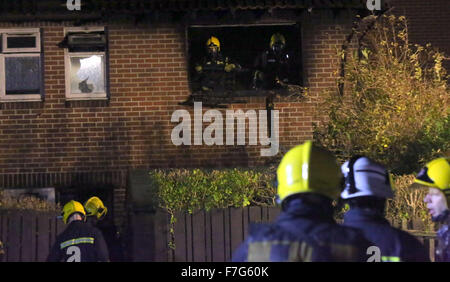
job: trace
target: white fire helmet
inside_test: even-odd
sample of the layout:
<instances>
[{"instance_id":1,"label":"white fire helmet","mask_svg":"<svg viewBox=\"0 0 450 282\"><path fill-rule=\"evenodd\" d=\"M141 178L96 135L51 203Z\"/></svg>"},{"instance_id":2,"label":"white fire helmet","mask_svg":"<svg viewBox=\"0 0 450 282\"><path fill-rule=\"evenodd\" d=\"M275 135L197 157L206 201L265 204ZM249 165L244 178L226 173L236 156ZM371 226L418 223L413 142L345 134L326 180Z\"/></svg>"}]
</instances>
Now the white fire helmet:
<instances>
[{"instance_id":1,"label":"white fire helmet","mask_svg":"<svg viewBox=\"0 0 450 282\"><path fill-rule=\"evenodd\" d=\"M343 174L345 181L343 192L341 194L342 200L366 196L372 196L380 198L393 198L393 183L391 175L383 165L379 164L368 158L363 156L356 156L347 161L340 167Z\"/></svg>"}]
</instances>

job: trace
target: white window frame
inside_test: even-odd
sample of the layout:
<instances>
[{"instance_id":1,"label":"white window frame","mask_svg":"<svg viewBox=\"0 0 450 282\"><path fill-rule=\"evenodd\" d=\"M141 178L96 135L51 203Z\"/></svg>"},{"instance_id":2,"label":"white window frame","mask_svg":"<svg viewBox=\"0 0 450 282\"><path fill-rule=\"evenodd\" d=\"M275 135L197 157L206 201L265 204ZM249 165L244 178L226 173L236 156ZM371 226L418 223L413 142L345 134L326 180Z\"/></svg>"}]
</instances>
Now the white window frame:
<instances>
[{"instance_id":1,"label":"white window frame","mask_svg":"<svg viewBox=\"0 0 450 282\"><path fill-rule=\"evenodd\" d=\"M108 100L107 90L107 81L108 77L107 72L107 51L100 52L96 51L78 52L69 52L68 48L64 48L65 75L65 84L66 100ZM70 57L88 56L92 56L95 55L103 55L103 60L104 80L105 78L104 85L105 91L100 93L71 93L70 67ZM105 31L105 27L65 27L64 30L64 37L69 33L76 32L87 32Z\"/></svg>"},{"instance_id":2,"label":"white window frame","mask_svg":"<svg viewBox=\"0 0 450 282\"><path fill-rule=\"evenodd\" d=\"M42 101L42 94L45 89L40 89L40 93L32 94L22 94L6 95L6 83L5 62L5 58L10 57L40 57L40 81L41 83L40 88L44 87L42 82L44 78L42 71L43 70L42 65L43 63L42 56L40 40L41 42L41 36L39 28L28 28L26 29L0 29L0 32L2 36L2 49L0 53L0 102L21 102L38 101ZM16 35L34 35L36 38L36 48L7 48L7 38Z\"/></svg>"},{"instance_id":3,"label":"white window frame","mask_svg":"<svg viewBox=\"0 0 450 282\"><path fill-rule=\"evenodd\" d=\"M34 28L32 29L0 29L0 33L2 33L3 34L2 39L3 53L11 53L34 52L41 52L40 36L40 32L39 28ZM7 41L8 37L22 37L25 36L34 36L36 40L36 47L32 48L7 48Z\"/></svg>"}]
</instances>

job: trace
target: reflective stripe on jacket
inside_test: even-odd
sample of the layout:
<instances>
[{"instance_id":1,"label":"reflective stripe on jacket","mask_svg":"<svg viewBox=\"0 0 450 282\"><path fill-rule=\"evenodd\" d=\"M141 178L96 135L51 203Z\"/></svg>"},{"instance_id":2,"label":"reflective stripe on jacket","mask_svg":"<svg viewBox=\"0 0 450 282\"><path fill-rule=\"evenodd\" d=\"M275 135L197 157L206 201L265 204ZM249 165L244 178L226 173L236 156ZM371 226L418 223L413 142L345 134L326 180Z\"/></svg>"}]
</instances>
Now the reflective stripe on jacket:
<instances>
[{"instance_id":1,"label":"reflective stripe on jacket","mask_svg":"<svg viewBox=\"0 0 450 282\"><path fill-rule=\"evenodd\" d=\"M344 225L360 229L368 240L372 242L372 245L379 248L381 254L379 261L390 262L429 262L429 256L426 249L420 241L412 235L402 230L392 227L382 214L372 209L367 209L353 208L344 214Z\"/></svg>"},{"instance_id":2,"label":"reflective stripe on jacket","mask_svg":"<svg viewBox=\"0 0 450 282\"><path fill-rule=\"evenodd\" d=\"M328 202L322 204L311 204L306 202L301 198L296 198L288 202L283 211L273 224L261 225L257 225L252 227L247 238L233 254L233 261L347 261L367 261L366 249L371 245L358 230L338 225L333 218L333 211L330 203Z\"/></svg>"}]
</instances>

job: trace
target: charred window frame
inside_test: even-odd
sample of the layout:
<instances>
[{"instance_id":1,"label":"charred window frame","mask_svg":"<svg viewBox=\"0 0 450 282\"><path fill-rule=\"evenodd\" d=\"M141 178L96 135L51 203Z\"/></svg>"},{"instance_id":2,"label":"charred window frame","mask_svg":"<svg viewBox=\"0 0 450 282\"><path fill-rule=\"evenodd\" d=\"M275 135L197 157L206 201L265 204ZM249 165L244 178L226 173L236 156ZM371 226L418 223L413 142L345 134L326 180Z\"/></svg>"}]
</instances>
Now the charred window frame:
<instances>
[{"instance_id":1,"label":"charred window frame","mask_svg":"<svg viewBox=\"0 0 450 282\"><path fill-rule=\"evenodd\" d=\"M65 78L66 100L104 100L109 99L109 61L107 31L106 27L72 27L70 28L65 28L65 37L59 46L64 48L65 60Z\"/></svg>"},{"instance_id":2,"label":"charred window frame","mask_svg":"<svg viewBox=\"0 0 450 282\"><path fill-rule=\"evenodd\" d=\"M44 97L44 80L43 53L41 48L42 44L42 29L36 28L26 28L22 29L0 29L0 102L19 102L42 101Z\"/></svg>"},{"instance_id":3,"label":"charred window frame","mask_svg":"<svg viewBox=\"0 0 450 282\"><path fill-rule=\"evenodd\" d=\"M302 25L298 22L293 20L289 21L254 23L230 24L215 24L195 23L186 26L185 32L186 50L186 54L188 54L188 69L189 83L191 91L195 92L195 63L200 61L206 55L205 48L206 41L212 36L217 37L221 45L220 49L224 57L228 57L249 72L240 75L243 79L239 87L232 92L238 96L260 96L266 93L264 90L253 90L251 84L253 76L255 70L253 65L257 56L266 51L269 46L271 35L278 33L282 33L286 40L286 50L289 51L289 55L293 55L293 66L297 66L292 73L294 85L305 86L304 76L303 55L303 42Z\"/></svg>"}]
</instances>

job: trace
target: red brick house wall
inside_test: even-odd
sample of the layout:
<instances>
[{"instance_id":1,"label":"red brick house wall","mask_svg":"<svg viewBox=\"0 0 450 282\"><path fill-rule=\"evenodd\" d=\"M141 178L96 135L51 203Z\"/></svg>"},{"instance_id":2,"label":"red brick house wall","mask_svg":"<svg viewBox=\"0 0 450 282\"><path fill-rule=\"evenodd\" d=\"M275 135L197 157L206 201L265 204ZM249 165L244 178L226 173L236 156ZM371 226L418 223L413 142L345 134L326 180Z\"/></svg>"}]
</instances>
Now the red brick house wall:
<instances>
[{"instance_id":1,"label":"red brick house wall","mask_svg":"<svg viewBox=\"0 0 450 282\"><path fill-rule=\"evenodd\" d=\"M97 183L114 185L114 211L121 214L125 208L126 175L128 170L138 168L175 167L207 167L254 166L266 164L271 158L260 156L261 146L176 146L171 143L170 134L176 123L170 123L172 113L178 109L187 109L193 118L193 108L177 104L187 99L190 93L188 82L185 27L180 24L167 25L158 27L128 24L104 24L108 27L110 101L66 101L65 96L64 50L56 45L64 38L63 28L73 23L30 22L21 24L0 23L0 27L39 27L43 29L43 35L45 102L13 102L0 104L0 187L59 187L63 192L65 187ZM312 124L321 90L332 85L332 76L338 65L336 54L351 27L351 16L346 12L334 18L330 11L315 11L306 17L302 26L302 49L305 73L304 80L310 94L304 102L294 102L283 98L275 101L275 109L279 110L280 148L282 152L312 137ZM232 104L228 109L265 110L265 99L252 97L246 104Z\"/></svg>"},{"instance_id":2,"label":"red brick house wall","mask_svg":"<svg viewBox=\"0 0 450 282\"><path fill-rule=\"evenodd\" d=\"M64 38L63 26L73 26L72 22L51 23L47 22L30 22L20 24L0 23L0 27L43 27L43 44L45 75L45 102L0 103L0 187L55 186L64 187L79 183L110 183L116 187L114 200L117 210L123 210L123 200L126 188L126 174L128 170L138 168L175 167L206 167L255 166L267 164L270 158L260 156L261 146L176 146L171 143L170 134L176 123L170 123L171 114L178 109L186 109L193 113L192 107L177 105L190 95L188 80L185 27L181 24L171 24L156 26L118 23L96 24L108 27L110 101L65 101L64 50L56 45ZM274 106L279 112L279 129L280 152L284 151L312 137L313 124L321 113L317 107L323 90L334 85L333 79L340 63L336 54L351 30L354 13L346 11L335 14L330 10L318 9L304 15L302 22L302 50L305 86L309 88L309 95L303 102L295 102L286 98L276 99ZM442 36L449 21L447 0L433 0L430 5L417 1L395 0L410 18L412 38L420 43L429 41L450 53L450 36ZM232 104L228 109L265 110L265 99L253 97L245 104Z\"/></svg>"},{"instance_id":3,"label":"red brick house wall","mask_svg":"<svg viewBox=\"0 0 450 282\"><path fill-rule=\"evenodd\" d=\"M406 16L408 24L409 33L411 42L425 46L428 42L446 54L447 60L442 63L447 70L450 70L450 2L446 0L432 0L428 1L416 0L392 0L392 6L394 6L393 13Z\"/></svg>"},{"instance_id":4,"label":"red brick house wall","mask_svg":"<svg viewBox=\"0 0 450 282\"><path fill-rule=\"evenodd\" d=\"M192 107L177 105L189 96L187 65L185 50L185 28L178 25L157 28L109 24L110 101L65 101L64 72L64 51L56 45L63 39L63 24L33 23L26 26L42 27L45 73L45 102L22 102L3 103L0 113L1 125L0 148L0 173L7 174L36 173L57 173L120 170L135 168L200 166L205 165L257 165L259 158L260 146L176 146L171 143L170 134L176 123L170 123L170 117L175 110L185 108L192 112ZM335 55L349 30L350 18L335 20L314 20L303 25L303 49L306 86L310 89L309 98L303 102L291 102L282 98L275 102L275 109L280 110L280 142L282 146L290 147L311 137L314 110L322 89L332 85L333 72L337 70L338 62ZM231 105L230 109L265 109L265 100L261 98L250 98L248 103Z\"/></svg>"}]
</instances>

